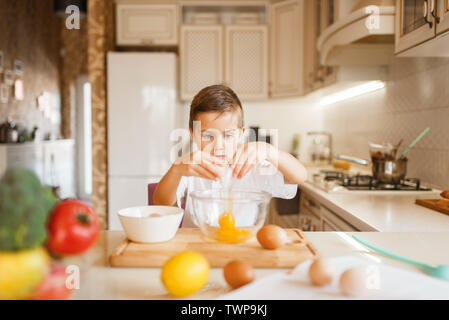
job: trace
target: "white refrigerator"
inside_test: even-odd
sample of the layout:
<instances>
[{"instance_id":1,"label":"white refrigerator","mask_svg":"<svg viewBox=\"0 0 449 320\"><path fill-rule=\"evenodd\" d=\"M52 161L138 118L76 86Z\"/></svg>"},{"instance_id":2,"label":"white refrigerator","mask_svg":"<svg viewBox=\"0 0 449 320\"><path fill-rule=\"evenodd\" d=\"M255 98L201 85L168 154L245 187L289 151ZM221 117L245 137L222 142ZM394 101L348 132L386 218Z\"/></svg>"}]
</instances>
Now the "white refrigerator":
<instances>
[{"instance_id":1,"label":"white refrigerator","mask_svg":"<svg viewBox=\"0 0 449 320\"><path fill-rule=\"evenodd\" d=\"M148 201L147 190L148 183L158 182L170 166L170 134L175 127L175 113L177 104L176 93L176 55L172 53L115 53L108 53L107 68L107 100L108 174L108 229L113 230L120 230L121 226L117 214L118 210L126 207L147 205Z\"/></svg>"}]
</instances>

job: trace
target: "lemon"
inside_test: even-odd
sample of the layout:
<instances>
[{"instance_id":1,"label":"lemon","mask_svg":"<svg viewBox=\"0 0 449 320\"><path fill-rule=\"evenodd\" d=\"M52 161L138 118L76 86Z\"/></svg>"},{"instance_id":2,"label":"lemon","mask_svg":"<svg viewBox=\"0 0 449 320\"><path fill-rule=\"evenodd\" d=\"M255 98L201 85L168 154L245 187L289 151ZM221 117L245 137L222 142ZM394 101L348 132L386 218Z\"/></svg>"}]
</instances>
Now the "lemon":
<instances>
[{"instance_id":1,"label":"lemon","mask_svg":"<svg viewBox=\"0 0 449 320\"><path fill-rule=\"evenodd\" d=\"M208 281L210 265L206 258L202 255L196 252L190 251L185 251L174 256L167 260L162 268L161 279L167 291L175 297L184 297L198 292Z\"/></svg>"},{"instance_id":2,"label":"lemon","mask_svg":"<svg viewBox=\"0 0 449 320\"><path fill-rule=\"evenodd\" d=\"M0 252L0 299L23 299L28 298L34 289L40 282L46 274L50 260L47 251L41 247L39 248L13 252Z\"/></svg>"}]
</instances>

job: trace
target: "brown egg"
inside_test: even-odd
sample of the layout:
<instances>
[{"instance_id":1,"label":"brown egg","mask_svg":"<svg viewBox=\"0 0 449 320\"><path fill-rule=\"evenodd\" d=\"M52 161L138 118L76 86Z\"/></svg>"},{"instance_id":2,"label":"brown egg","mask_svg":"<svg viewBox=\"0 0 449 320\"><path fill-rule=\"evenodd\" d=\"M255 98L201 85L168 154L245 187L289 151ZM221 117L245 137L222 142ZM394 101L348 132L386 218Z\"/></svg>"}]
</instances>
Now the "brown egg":
<instances>
[{"instance_id":1,"label":"brown egg","mask_svg":"<svg viewBox=\"0 0 449 320\"><path fill-rule=\"evenodd\" d=\"M247 263L243 261L239 260L235 260L230 262L224 267L223 272L224 277L227 283L234 289L238 288L252 282L255 278L255 273L253 267Z\"/></svg>"},{"instance_id":2,"label":"brown egg","mask_svg":"<svg viewBox=\"0 0 449 320\"><path fill-rule=\"evenodd\" d=\"M309 272L308 272L311 283L315 286L324 286L329 284L332 282L335 272L334 268L332 264L329 260L322 258L316 258L311 264L309 268Z\"/></svg>"},{"instance_id":3,"label":"brown egg","mask_svg":"<svg viewBox=\"0 0 449 320\"><path fill-rule=\"evenodd\" d=\"M276 249L281 247L287 242L288 238L286 232L280 227L276 225L266 225L259 230L257 234L257 239L261 246L266 249Z\"/></svg>"},{"instance_id":4,"label":"brown egg","mask_svg":"<svg viewBox=\"0 0 449 320\"><path fill-rule=\"evenodd\" d=\"M340 290L344 295L349 296L363 296L367 294L370 290L367 279L368 274L367 269L363 267L355 268L346 270L341 276L339 282L339 286Z\"/></svg>"}]
</instances>

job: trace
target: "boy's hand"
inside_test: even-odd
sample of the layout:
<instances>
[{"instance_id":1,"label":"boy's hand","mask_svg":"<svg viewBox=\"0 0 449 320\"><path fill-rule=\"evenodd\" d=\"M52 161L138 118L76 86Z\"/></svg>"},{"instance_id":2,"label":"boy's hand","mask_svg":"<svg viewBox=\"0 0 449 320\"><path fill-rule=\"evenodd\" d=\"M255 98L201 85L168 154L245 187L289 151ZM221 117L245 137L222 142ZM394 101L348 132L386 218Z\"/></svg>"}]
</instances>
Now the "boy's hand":
<instances>
[{"instance_id":1,"label":"boy's hand","mask_svg":"<svg viewBox=\"0 0 449 320\"><path fill-rule=\"evenodd\" d=\"M270 144L263 142L251 142L240 145L237 149L234 155L233 159L231 163L231 167L233 170L233 177L240 179L242 178L252 169L259 163L265 160L272 162L272 163L276 161L276 149Z\"/></svg>"},{"instance_id":2,"label":"boy's hand","mask_svg":"<svg viewBox=\"0 0 449 320\"><path fill-rule=\"evenodd\" d=\"M222 170L218 169L226 164L218 158L211 155L207 153L201 151L197 151L177 159L173 166L173 167L180 176L194 176L211 180L216 180L221 178Z\"/></svg>"}]
</instances>

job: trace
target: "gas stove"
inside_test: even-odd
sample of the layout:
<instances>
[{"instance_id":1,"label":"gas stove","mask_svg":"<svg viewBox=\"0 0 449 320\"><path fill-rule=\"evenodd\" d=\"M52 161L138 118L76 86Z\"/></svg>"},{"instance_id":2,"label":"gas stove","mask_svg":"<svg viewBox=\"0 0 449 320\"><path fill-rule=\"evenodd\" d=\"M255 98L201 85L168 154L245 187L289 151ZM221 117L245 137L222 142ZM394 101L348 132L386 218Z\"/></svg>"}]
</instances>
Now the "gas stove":
<instances>
[{"instance_id":1,"label":"gas stove","mask_svg":"<svg viewBox=\"0 0 449 320\"><path fill-rule=\"evenodd\" d=\"M318 187L328 192L364 191L381 191L404 192L428 192L433 191L432 189L422 185L420 180L415 178L407 178L401 181L397 184L387 184L380 182L373 178L373 176L364 174L349 174L341 171L325 170L321 170L319 174L313 174L313 184Z\"/></svg>"}]
</instances>

